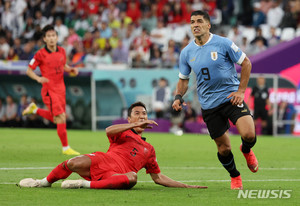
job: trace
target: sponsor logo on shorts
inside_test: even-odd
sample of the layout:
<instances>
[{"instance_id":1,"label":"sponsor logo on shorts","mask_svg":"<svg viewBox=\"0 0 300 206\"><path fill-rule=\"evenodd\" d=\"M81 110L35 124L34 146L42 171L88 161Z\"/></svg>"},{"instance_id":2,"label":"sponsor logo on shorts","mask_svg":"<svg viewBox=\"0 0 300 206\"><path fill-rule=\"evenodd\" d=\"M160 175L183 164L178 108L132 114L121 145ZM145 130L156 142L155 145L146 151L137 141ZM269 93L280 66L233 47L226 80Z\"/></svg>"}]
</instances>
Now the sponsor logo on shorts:
<instances>
[{"instance_id":1,"label":"sponsor logo on shorts","mask_svg":"<svg viewBox=\"0 0 300 206\"><path fill-rule=\"evenodd\" d=\"M244 113L248 111L249 110L245 109L240 112Z\"/></svg>"}]
</instances>

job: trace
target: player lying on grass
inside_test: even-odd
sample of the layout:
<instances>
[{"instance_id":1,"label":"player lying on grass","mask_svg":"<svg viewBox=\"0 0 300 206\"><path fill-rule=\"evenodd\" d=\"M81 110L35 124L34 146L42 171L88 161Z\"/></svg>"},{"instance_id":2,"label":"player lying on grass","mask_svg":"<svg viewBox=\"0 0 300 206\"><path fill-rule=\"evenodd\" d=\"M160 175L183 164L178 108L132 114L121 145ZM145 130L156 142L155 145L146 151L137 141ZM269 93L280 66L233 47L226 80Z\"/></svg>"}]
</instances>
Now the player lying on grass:
<instances>
[{"instance_id":1,"label":"player lying on grass","mask_svg":"<svg viewBox=\"0 0 300 206\"><path fill-rule=\"evenodd\" d=\"M20 181L19 186L24 187L50 187L51 184L61 179L66 179L74 171L86 180L67 180L62 183L61 188L82 188L105 189L131 189L137 182L137 173L140 169L145 168L147 173L151 175L151 177L155 183L168 187L197 188L208 188L204 186L189 185L173 180L161 173L157 162L154 148L141 136L143 132L146 128L152 128L151 124L158 125L154 120L148 120L146 108L144 104L140 102L136 102L129 107L128 112L128 123L115 125L106 128L106 132L110 143L110 147L106 153L102 152L96 152L89 154L81 155L65 161L52 170L48 176L41 180L29 178L24 179Z\"/></svg>"}]
</instances>

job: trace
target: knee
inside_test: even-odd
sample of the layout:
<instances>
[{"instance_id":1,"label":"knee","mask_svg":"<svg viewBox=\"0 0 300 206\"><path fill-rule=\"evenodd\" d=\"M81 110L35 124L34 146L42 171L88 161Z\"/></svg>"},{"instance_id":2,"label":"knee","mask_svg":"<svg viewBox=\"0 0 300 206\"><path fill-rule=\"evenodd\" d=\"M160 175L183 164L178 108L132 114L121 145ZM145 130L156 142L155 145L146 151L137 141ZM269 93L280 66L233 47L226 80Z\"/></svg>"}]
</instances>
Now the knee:
<instances>
[{"instance_id":1,"label":"knee","mask_svg":"<svg viewBox=\"0 0 300 206\"><path fill-rule=\"evenodd\" d=\"M251 142L255 141L256 134L255 133L255 132L250 131L246 133L241 137L247 142Z\"/></svg>"},{"instance_id":2,"label":"knee","mask_svg":"<svg viewBox=\"0 0 300 206\"><path fill-rule=\"evenodd\" d=\"M228 156L230 154L231 150L231 146L227 145L223 145L219 147L218 146L218 151L220 155L224 156Z\"/></svg>"},{"instance_id":3,"label":"knee","mask_svg":"<svg viewBox=\"0 0 300 206\"><path fill-rule=\"evenodd\" d=\"M81 161L77 158L75 158L77 157L73 158L69 160L68 159L67 166L69 169L70 170L74 172L75 172L81 168L82 166L82 165Z\"/></svg>"},{"instance_id":4,"label":"knee","mask_svg":"<svg viewBox=\"0 0 300 206\"><path fill-rule=\"evenodd\" d=\"M77 163L74 159L70 159L67 163L67 167L70 169L68 170L75 171L78 166L77 167Z\"/></svg>"},{"instance_id":5,"label":"knee","mask_svg":"<svg viewBox=\"0 0 300 206\"><path fill-rule=\"evenodd\" d=\"M66 117L65 113L61 113L63 114L60 114L56 116L55 116L53 120L54 120L54 123L59 124L67 122L66 121Z\"/></svg>"},{"instance_id":6,"label":"knee","mask_svg":"<svg viewBox=\"0 0 300 206\"><path fill-rule=\"evenodd\" d=\"M128 178L129 182L129 185L128 189L132 188L135 184L136 186L137 180L137 174L134 172L130 172L126 174Z\"/></svg>"}]
</instances>

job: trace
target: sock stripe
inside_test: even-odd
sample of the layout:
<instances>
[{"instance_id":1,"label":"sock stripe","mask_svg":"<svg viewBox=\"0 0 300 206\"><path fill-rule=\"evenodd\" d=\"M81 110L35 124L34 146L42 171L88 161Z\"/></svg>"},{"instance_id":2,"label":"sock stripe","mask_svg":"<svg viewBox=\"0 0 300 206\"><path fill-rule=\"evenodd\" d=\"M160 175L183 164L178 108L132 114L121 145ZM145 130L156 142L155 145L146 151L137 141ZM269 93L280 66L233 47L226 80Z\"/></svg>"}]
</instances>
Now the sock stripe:
<instances>
[{"instance_id":1,"label":"sock stripe","mask_svg":"<svg viewBox=\"0 0 300 206\"><path fill-rule=\"evenodd\" d=\"M230 152L227 156L222 156L218 151L217 155L219 160L225 169L229 172L231 177L236 177L240 175L239 171L236 168L235 162L234 161L234 157L231 151Z\"/></svg>"},{"instance_id":2,"label":"sock stripe","mask_svg":"<svg viewBox=\"0 0 300 206\"><path fill-rule=\"evenodd\" d=\"M223 163L221 162L223 166L227 166L231 164L233 164L231 163L235 160L234 159L233 157L229 163Z\"/></svg>"}]
</instances>

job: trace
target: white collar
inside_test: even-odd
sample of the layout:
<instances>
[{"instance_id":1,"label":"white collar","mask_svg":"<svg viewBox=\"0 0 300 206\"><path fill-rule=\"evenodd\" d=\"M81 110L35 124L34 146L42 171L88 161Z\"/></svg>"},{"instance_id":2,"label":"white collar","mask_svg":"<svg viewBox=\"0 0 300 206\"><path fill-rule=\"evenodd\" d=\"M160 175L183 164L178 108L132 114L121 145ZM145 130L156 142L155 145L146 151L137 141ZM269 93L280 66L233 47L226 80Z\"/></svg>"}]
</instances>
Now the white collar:
<instances>
[{"instance_id":1,"label":"white collar","mask_svg":"<svg viewBox=\"0 0 300 206\"><path fill-rule=\"evenodd\" d=\"M203 46L209 43L213 37L213 34L211 32L208 40L204 45L201 46ZM200 46L201 47L200 45L196 44L195 39L193 40L195 41L193 41L196 46Z\"/></svg>"}]
</instances>

